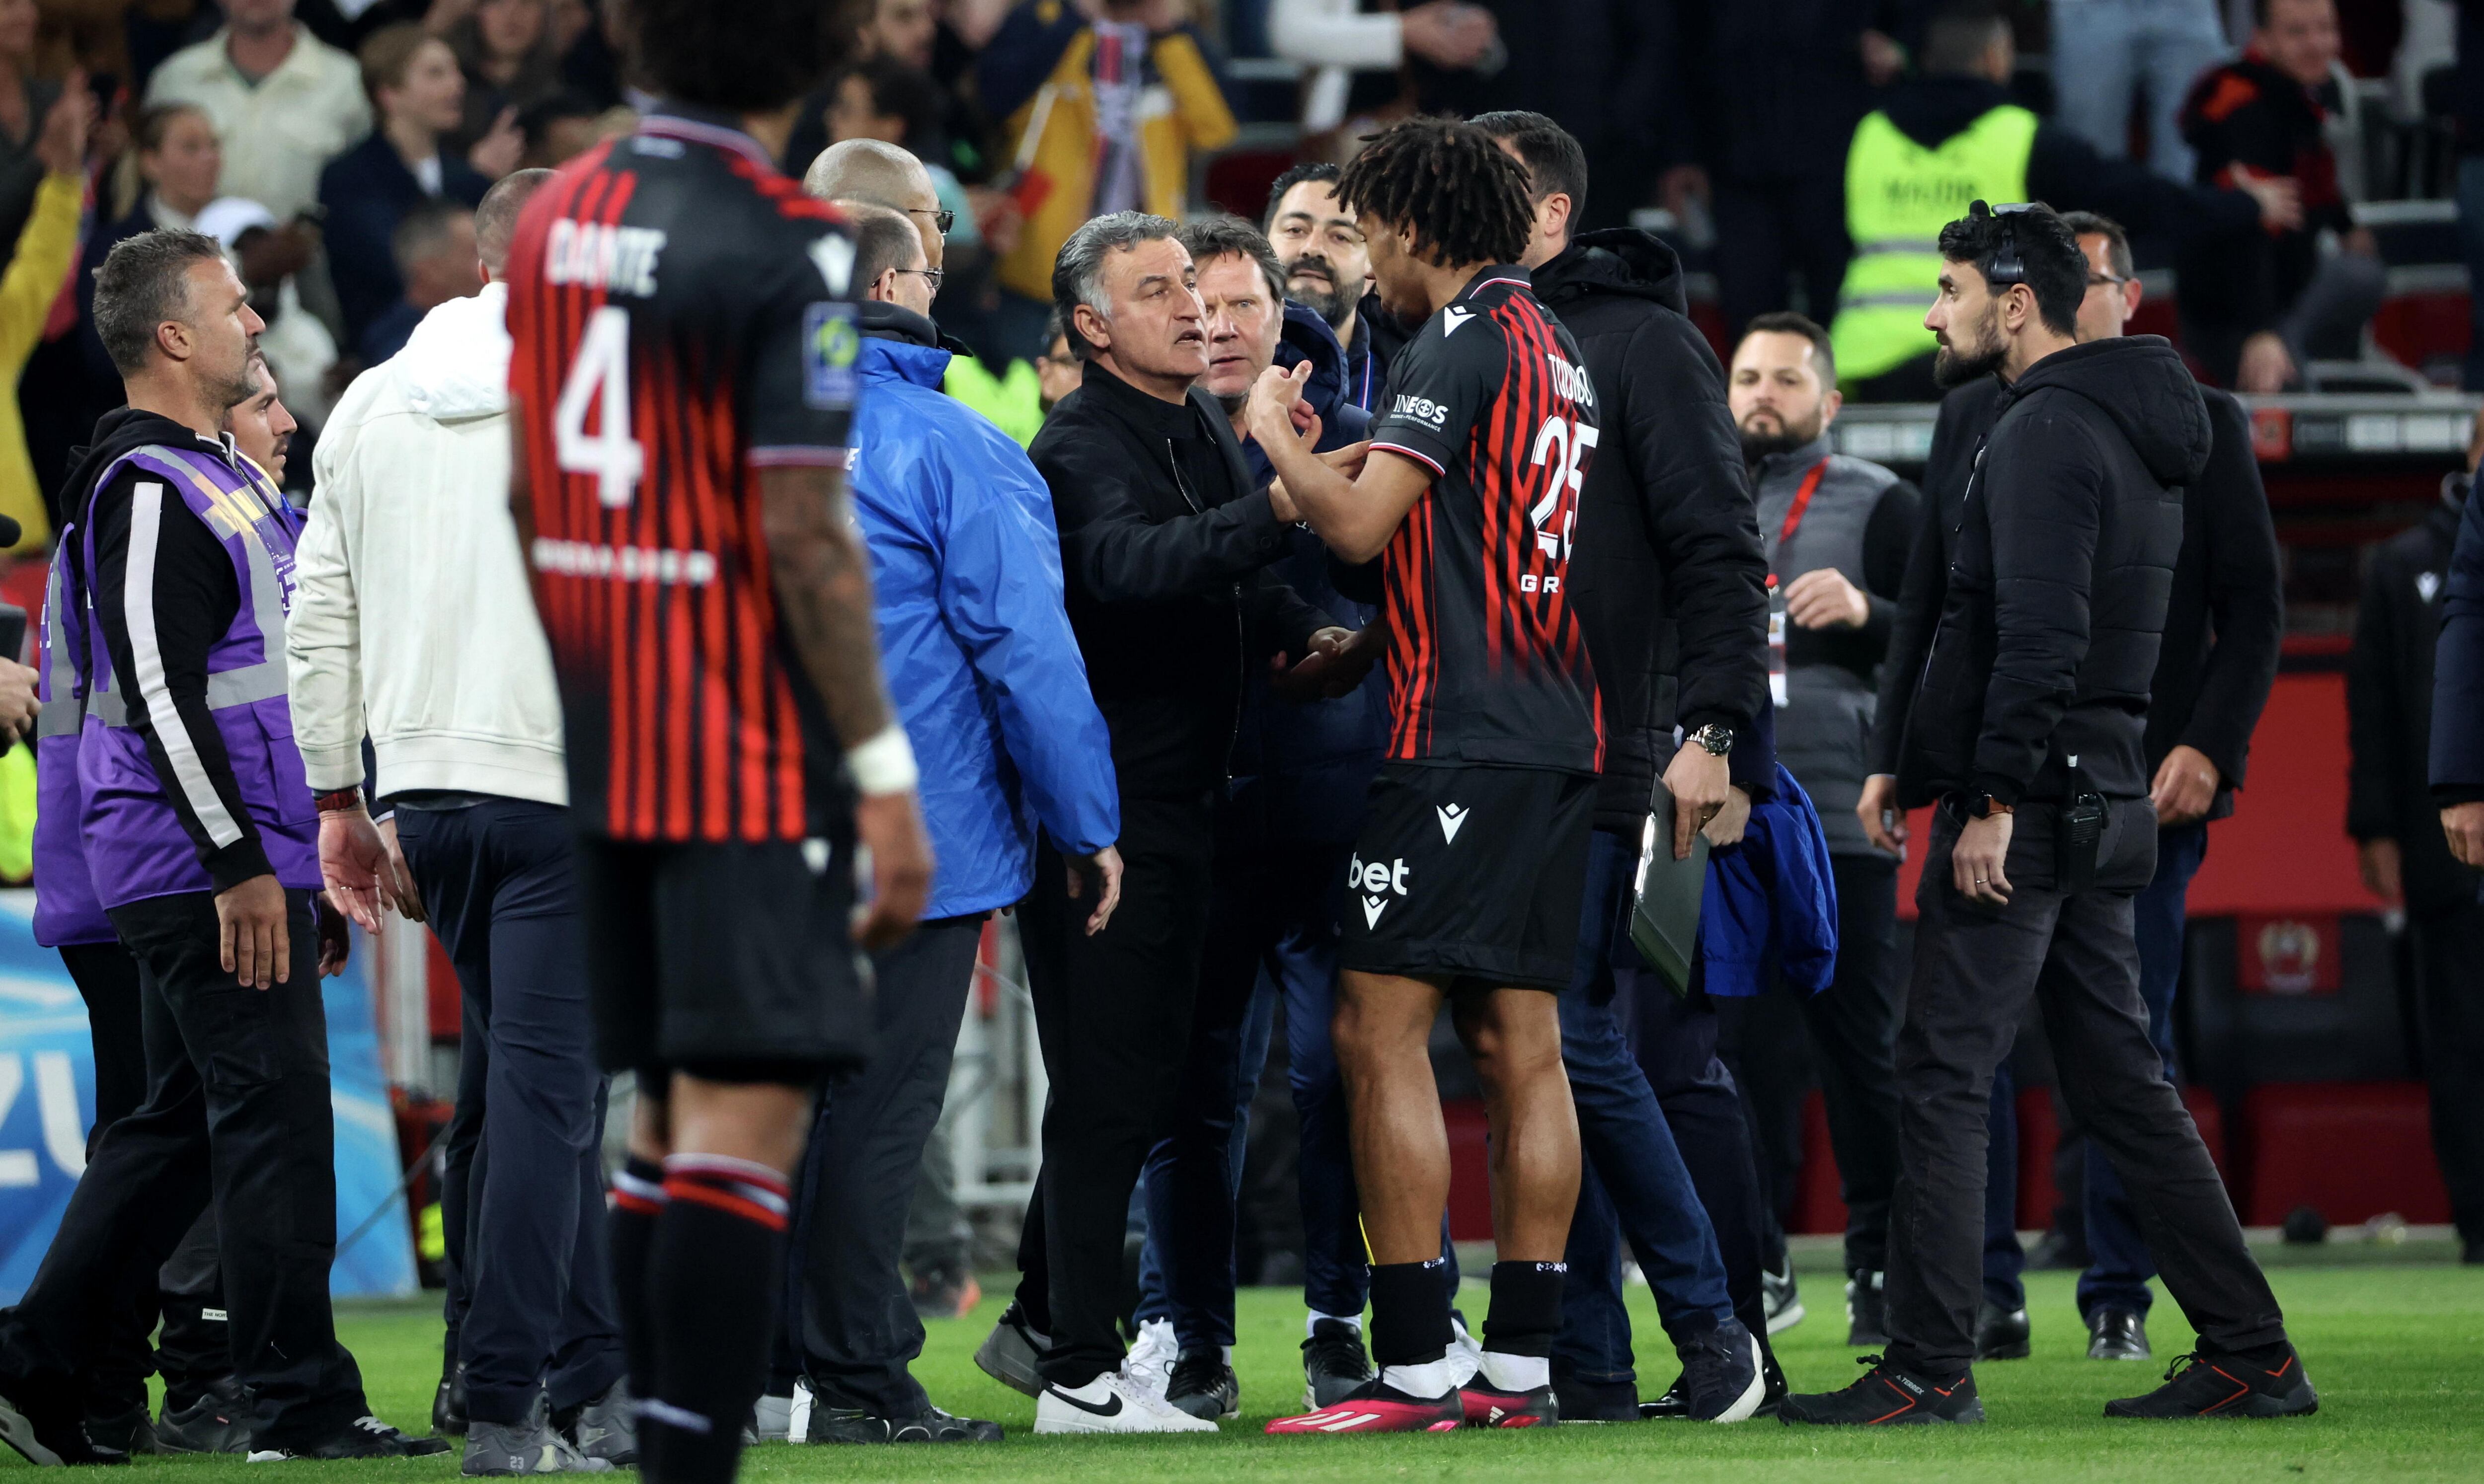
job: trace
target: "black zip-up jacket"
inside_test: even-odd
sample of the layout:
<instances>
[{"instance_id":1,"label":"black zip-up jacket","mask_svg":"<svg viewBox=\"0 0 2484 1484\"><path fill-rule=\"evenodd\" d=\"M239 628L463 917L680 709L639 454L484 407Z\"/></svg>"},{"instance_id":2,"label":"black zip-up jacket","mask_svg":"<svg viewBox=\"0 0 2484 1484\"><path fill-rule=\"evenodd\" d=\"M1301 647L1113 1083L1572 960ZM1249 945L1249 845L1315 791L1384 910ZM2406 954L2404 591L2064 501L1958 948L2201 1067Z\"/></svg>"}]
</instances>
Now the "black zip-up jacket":
<instances>
[{"instance_id":1,"label":"black zip-up jacket","mask_svg":"<svg viewBox=\"0 0 2484 1484\"><path fill-rule=\"evenodd\" d=\"M1727 405L1722 369L1688 317L1679 260L1669 247L1641 230L1617 229L1585 233L1530 275L1536 296L1576 337L1604 412L1606 433L1582 487L1578 537L1571 559L1571 592L1597 677L1607 750L1596 806L1596 825L1635 834L1646 815L1653 783L1673 752L1672 730L1718 722L1735 730L1734 781L1765 797L1774 759L1754 722L1768 709L1765 567L1740 444Z\"/></svg>"},{"instance_id":2,"label":"black zip-up jacket","mask_svg":"<svg viewBox=\"0 0 2484 1484\"><path fill-rule=\"evenodd\" d=\"M2061 800L2067 794L2067 760L2074 756L2088 784L2111 798L2145 796L2151 781L2143 736L2183 528L2183 488L2197 482L2210 456L2209 418L2195 383L2166 339L2145 336L2092 341L2049 354L1998 396L1998 418L1978 451L1959 505L1935 497L1933 515L1947 538L1911 563L1898 638L1909 646L1933 611L1939 615L1918 669L1893 644L1895 707L1883 705L1876 726L1904 726L1895 767L1900 805L1912 808L1954 793L1987 792L2003 802ZM1938 576L1916 570L1938 562L1942 545L1949 557ZM1904 676L1916 676L1909 707Z\"/></svg>"},{"instance_id":3,"label":"black zip-up jacket","mask_svg":"<svg viewBox=\"0 0 2484 1484\"><path fill-rule=\"evenodd\" d=\"M2213 439L2206 470L2184 495L2181 544L2150 692L2143 745L2149 778L2175 745L2195 747L2217 767L2222 781L2208 819L2230 816L2233 791L2244 784L2251 740L2277 674L2283 631L2282 580L2273 523L2253 447L2249 416L2238 400L2220 390L2200 388ZM1995 377L1959 387L1943 400L1923 485L1935 516L1921 525L1882 681L1882 716L1896 699L1898 715L1875 727L1873 771L1895 772L1904 700L1923 662L1941 598L1916 591L1917 582L1942 580L1974 454L1997 420L2005 386Z\"/></svg>"},{"instance_id":4,"label":"black zip-up jacket","mask_svg":"<svg viewBox=\"0 0 2484 1484\"><path fill-rule=\"evenodd\" d=\"M2407 909L2421 916L2456 909L2476 900L2479 876L2450 856L2428 778L2441 601L2451 568L2467 480L2454 475L2444 500L2417 526L2377 548L2366 570L2347 673L2350 763L2347 829L2357 840L2391 839L2399 844Z\"/></svg>"},{"instance_id":5,"label":"black zip-up jacket","mask_svg":"<svg viewBox=\"0 0 2484 1484\"><path fill-rule=\"evenodd\" d=\"M1067 612L1081 646L1095 701L1108 724L1120 793L1126 797L1185 797L1225 786L1246 667L1281 651L1298 659L1328 619L1265 571L1291 550L1264 489L1251 480L1228 418L1209 395L1194 388L1181 405L1156 399L1091 362L1081 386L1058 404L1028 450L1051 491L1061 541Z\"/></svg>"}]
</instances>

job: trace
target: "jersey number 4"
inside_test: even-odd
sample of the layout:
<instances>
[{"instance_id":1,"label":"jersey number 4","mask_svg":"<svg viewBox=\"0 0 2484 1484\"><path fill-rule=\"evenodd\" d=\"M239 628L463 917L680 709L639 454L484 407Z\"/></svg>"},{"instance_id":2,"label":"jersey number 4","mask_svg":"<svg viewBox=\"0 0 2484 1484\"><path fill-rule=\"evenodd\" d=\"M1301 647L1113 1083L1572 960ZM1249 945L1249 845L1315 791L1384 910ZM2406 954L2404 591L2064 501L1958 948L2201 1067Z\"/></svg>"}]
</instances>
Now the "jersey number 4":
<instances>
[{"instance_id":1,"label":"jersey number 4","mask_svg":"<svg viewBox=\"0 0 2484 1484\"><path fill-rule=\"evenodd\" d=\"M1576 518L1576 495L1581 489L1584 472L1599 439L1598 427L1554 416L1546 419L1533 443L1531 464L1536 467L1552 466L1545 495L1527 510L1539 552L1565 561ZM1566 503L1569 508L1557 528L1551 528L1554 517Z\"/></svg>"},{"instance_id":2,"label":"jersey number 4","mask_svg":"<svg viewBox=\"0 0 2484 1484\"><path fill-rule=\"evenodd\" d=\"M590 315L557 402L554 418L557 466L565 472L596 475L600 503L613 508L629 507L644 473L644 447L633 439L629 365L630 319L626 309L607 305ZM585 428L590 409L595 411L598 430L591 433Z\"/></svg>"}]
</instances>

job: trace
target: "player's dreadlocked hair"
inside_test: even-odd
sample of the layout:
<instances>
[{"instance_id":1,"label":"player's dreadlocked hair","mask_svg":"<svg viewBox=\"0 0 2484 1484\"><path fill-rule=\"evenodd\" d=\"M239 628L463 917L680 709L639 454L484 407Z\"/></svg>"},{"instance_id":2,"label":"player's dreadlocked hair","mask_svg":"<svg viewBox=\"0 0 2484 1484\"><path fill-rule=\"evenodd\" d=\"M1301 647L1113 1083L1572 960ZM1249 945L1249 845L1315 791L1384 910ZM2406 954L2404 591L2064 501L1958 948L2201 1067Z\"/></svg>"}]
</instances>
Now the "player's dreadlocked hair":
<instances>
[{"instance_id":1,"label":"player's dreadlocked hair","mask_svg":"<svg viewBox=\"0 0 2484 1484\"><path fill-rule=\"evenodd\" d=\"M1415 254L1440 266L1518 261L1532 236L1527 172L1482 131L1465 122L1421 117L1403 121L1371 138L1336 180L1336 195L1347 210L1369 214L1415 232Z\"/></svg>"},{"instance_id":2,"label":"player's dreadlocked hair","mask_svg":"<svg viewBox=\"0 0 2484 1484\"><path fill-rule=\"evenodd\" d=\"M853 34L848 0L625 0L625 26L632 65L656 91L686 102L735 113L762 113L785 106L819 85L844 62Z\"/></svg>"}]
</instances>

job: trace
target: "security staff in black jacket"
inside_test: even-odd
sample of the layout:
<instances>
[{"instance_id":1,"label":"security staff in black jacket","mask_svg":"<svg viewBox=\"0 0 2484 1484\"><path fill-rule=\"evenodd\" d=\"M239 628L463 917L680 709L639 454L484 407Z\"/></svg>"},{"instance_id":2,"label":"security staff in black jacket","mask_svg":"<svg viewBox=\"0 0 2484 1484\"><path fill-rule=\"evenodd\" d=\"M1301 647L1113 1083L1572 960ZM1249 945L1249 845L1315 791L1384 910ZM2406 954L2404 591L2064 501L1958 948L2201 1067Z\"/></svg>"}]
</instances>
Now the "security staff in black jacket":
<instances>
[{"instance_id":1,"label":"security staff in black jacket","mask_svg":"<svg viewBox=\"0 0 2484 1484\"><path fill-rule=\"evenodd\" d=\"M1920 886L1913 978L1900 1043L1901 1174L1890 1224L1887 1356L1847 1390L1787 1399L1787 1421L1855 1424L1982 1418L1969 1365L1980 1284L1987 1101L1992 1077L2031 995L2042 1011L2070 1107L2122 1174L2171 1291L2200 1336L2199 1353L2155 1392L2108 1404L2108 1416L2297 1415L2317 1405L2217 1173L2150 1040L2139 989L2131 898L2153 875L2156 832L2144 748L2145 716L2182 535L2182 498L2208 463L2209 418L2177 356L2156 337L2073 340L2090 267L2067 225L2041 205L1991 212L1980 203L1941 232L1939 292L1925 323L1938 337L1945 383L1996 373L2009 384L1956 516L1938 619L1906 718L1898 769L1897 806L1939 801Z\"/></svg>"},{"instance_id":2,"label":"security staff in black jacket","mask_svg":"<svg viewBox=\"0 0 2484 1484\"><path fill-rule=\"evenodd\" d=\"M2434 773L2431 762L2436 699L2470 734L2482 717L2465 701L2456 654L2442 652L2437 690L2436 666L2462 519L2470 524L2474 464L2484 447L2482 435L2469 448L2469 472L2444 478L2443 498L2421 524L2379 547L2366 569L2346 681L2351 762L2347 828L2358 844L2363 881L2378 899L2405 909L2413 941L2415 984L2423 1068L2430 1089L2433 1142L2467 1263L2484 1262L2484 906L2477 899L2484 876L2457 858L2443 826L2443 783L2457 799L2482 798L2473 782Z\"/></svg>"},{"instance_id":3,"label":"security staff in black jacket","mask_svg":"<svg viewBox=\"0 0 2484 1484\"><path fill-rule=\"evenodd\" d=\"M2201 388L2213 440L2207 468L2184 495L2182 538L2148 704L2143 746L2159 827L2156 872L2134 901L2142 996L2169 1078L2174 1074L2173 1002L2182 970L2187 887L2205 857L2209 823L2232 815L2234 791L2242 786L2252 735L2276 676L2284 620L2279 553L2244 407L2228 392ZM2154 1270L2129 1201L2109 1160L2089 1158L2083 1130L2069 1119L2055 1170L2079 1171L2079 1237L2092 1255L2076 1290L2092 1359L2146 1359L2151 1354L2145 1326ZM2078 315L2078 338L2083 342L2120 336L2142 299L2126 238L2118 223L2091 212L2064 214L2089 262L2088 288ZM1941 499L1962 496L1968 472L1961 464L1993 426L2006 389L1988 378L1960 388L1945 399L1932 451ZM2015 1120L2007 1098L1995 1103L1995 1141L2014 1142ZM1918 668L1930 632L1919 628L1898 658ZM1880 807L1865 802L1866 828L1883 829Z\"/></svg>"},{"instance_id":4,"label":"security staff in black jacket","mask_svg":"<svg viewBox=\"0 0 2484 1484\"><path fill-rule=\"evenodd\" d=\"M1529 275L1539 300L1572 332L1613 427L1582 487L1570 592L1597 676L1606 746L1596 804L1587 910L1580 972L1561 1005L1565 1055L1589 1155L1572 1231L1564 1329L1552 1357L1564 1418L1636 1417L1627 1318L1620 1304L1615 1219L1641 1254L1660 1253L1655 1141L1668 1132L1715 1233L1739 1327L1766 1335L1760 1258L1764 1214L1742 1107L1716 1050L1717 1015L1705 994L1676 997L1620 938L1634 864L1659 776L1676 799L1680 850L1702 822L1713 844L1739 840L1752 796L1766 796L1775 769L1767 730L1765 564L1719 366L1688 315L1680 266L1671 250L1648 234L1625 228L1569 235L1570 207L1587 194L1587 165L1578 143L1546 116L1513 110L1473 120L1529 169L1537 216ZM1667 1404L1697 1417L1726 1403L1705 1393L1726 1367L1682 1344L1686 1383ZM1635 985L1638 1068L1602 1054L1625 1038L1616 1016L1620 985ZM1620 1178L1598 1149L1636 1148ZM1664 1127L1638 1127L1651 1091Z\"/></svg>"},{"instance_id":5,"label":"security staff in black jacket","mask_svg":"<svg viewBox=\"0 0 2484 1484\"><path fill-rule=\"evenodd\" d=\"M1207 921L1216 799L1224 792L1245 671L1278 654L1341 656L1351 635L1267 573L1292 549L1264 491L1249 475L1226 413L1192 382L1207 370L1206 341L1193 266L1169 219L1125 211L1090 220L1064 246L1055 267L1056 303L1085 377L1056 408L1029 450L1051 491L1061 539L1066 606L1111 741L1122 813L1123 899L1107 928L1089 935L1059 858L1045 842L1021 924L1030 983L1052 1095L1043 1123L1045 1161L1022 1234L1018 1297L986 1346L986 1368L1022 1385L1029 1351L1042 1351L1038 1431L1060 1407L1118 1418L1112 1430L1193 1430L1197 1420L1099 1390L1116 1388L1124 1349L1118 1333L1126 1208L1147 1153L1166 1125L1190 1023Z\"/></svg>"}]
</instances>

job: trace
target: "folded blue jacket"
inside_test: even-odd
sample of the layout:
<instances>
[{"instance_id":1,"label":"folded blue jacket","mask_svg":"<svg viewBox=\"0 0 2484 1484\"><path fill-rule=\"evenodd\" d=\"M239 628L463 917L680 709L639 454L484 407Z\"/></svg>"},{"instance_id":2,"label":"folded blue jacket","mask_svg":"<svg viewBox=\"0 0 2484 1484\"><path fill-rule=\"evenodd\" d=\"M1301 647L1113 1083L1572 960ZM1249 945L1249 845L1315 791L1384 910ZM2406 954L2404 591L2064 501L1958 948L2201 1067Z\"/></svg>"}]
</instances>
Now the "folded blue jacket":
<instances>
[{"instance_id":1,"label":"folded blue jacket","mask_svg":"<svg viewBox=\"0 0 2484 1484\"><path fill-rule=\"evenodd\" d=\"M1722 998L1759 995L1774 977L1813 994L1827 987L1834 974L1838 941L1838 911L1826 838L1814 803L1790 772L1778 765L1773 796L1754 804L1742 842L1712 851L1699 922L1705 992Z\"/></svg>"}]
</instances>

